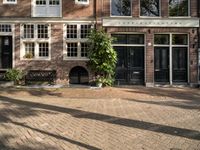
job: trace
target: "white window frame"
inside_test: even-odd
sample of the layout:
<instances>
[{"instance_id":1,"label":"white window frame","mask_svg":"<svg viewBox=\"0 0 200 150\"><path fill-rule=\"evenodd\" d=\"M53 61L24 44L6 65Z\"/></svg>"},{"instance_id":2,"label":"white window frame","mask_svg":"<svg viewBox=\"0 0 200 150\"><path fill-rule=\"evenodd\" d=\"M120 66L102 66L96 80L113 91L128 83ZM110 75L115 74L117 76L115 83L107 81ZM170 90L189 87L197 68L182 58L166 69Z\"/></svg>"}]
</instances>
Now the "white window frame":
<instances>
[{"instance_id":1,"label":"white window frame","mask_svg":"<svg viewBox=\"0 0 200 150\"><path fill-rule=\"evenodd\" d=\"M187 77L188 75L187 82L188 84L190 81L190 65L189 67L190 57L189 53L190 49L189 51L190 46L189 48L190 43L189 34L187 33L179 33L173 32L175 33L154 33L153 38L153 43L154 43L154 38L156 34L163 35L169 35L169 44L154 44L153 45L154 49L156 47L168 47L169 49L169 84L172 85L173 85L173 71L172 64L173 66L172 57L172 49L175 47L186 47L187 49L187 56L188 54L187 59L188 59L187 62L187 68L188 72ZM172 36L175 35L179 35L177 34L182 35L187 35L188 38L187 45L173 45L172 40Z\"/></svg>"},{"instance_id":2,"label":"white window frame","mask_svg":"<svg viewBox=\"0 0 200 150\"><path fill-rule=\"evenodd\" d=\"M168 17L171 18L191 18L191 0L188 0L188 16L170 16L170 12L169 7L170 7L169 2L168 0Z\"/></svg>"},{"instance_id":3,"label":"white window frame","mask_svg":"<svg viewBox=\"0 0 200 150\"><path fill-rule=\"evenodd\" d=\"M48 10L48 7L52 7L59 6L60 11L58 12L60 13L59 16L52 16L47 14L43 16L40 16L36 15L36 12L35 7L37 7L36 2L36 0L32 0L31 5L31 16L34 17L54 17L59 18L57 17L62 17L62 0L59 0L59 5L49 5L49 0L46 0L46 5L40 5L38 6L43 6L44 8Z\"/></svg>"},{"instance_id":4,"label":"white window frame","mask_svg":"<svg viewBox=\"0 0 200 150\"><path fill-rule=\"evenodd\" d=\"M88 5L89 5L89 0L85 1L87 2L83 1L75 0L75 4Z\"/></svg>"},{"instance_id":5,"label":"white window frame","mask_svg":"<svg viewBox=\"0 0 200 150\"><path fill-rule=\"evenodd\" d=\"M142 16L140 15L141 9L141 0L139 0L139 12L140 18L162 18L161 14L162 16L162 7L161 0L159 0L159 16Z\"/></svg>"},{"instance_id":6,"label":"white window frame","mask_svg":"<svg viewBox=\"0 0 200 150\"><path fill-rule=\"evenodd\" d=\"M51 60L51 26L50 24L40 23L26 23L27 26L28 25L34 25L34 38L24 38L24 26L25 24L21 24L20 27L20 60ZM35 43L35 47L34 56L33 58L24 58L25 54L25 44L23 43L28 43L31 42ZM37 27L37 25L48 25L48 38L44 39L46 38L38 38ZM39 54L39 43L48 43L49 47L49 56L47 57L40 57Z\"/></svg>"},{"instance_id":7,"label":"white window frame","mask_svg":"<svg viewBox=\"0 0 200 150\"><path fill-rule=\"evenodd\" d=\"M7 0L3 0L3 4L17 4L17 0L16 0L13 2Z\"/></svg>"},{"instance_id":8,"label":"white window frame","mask_svg":"<svg viewBox=\"0 0 200 150\"><path fill-rule=\"evenodd\" d=\"M116 16L112 15L112 0L110 0L110 17L114 17L112 18L117 17L115 18L119 17L128 18L132 18L133 12L133 1L131 0L131 15L129 16Z\"/></svg>"},{"instance_id":9,"label":"white window frame","mask_svg":"<svg viewBox=\"0 0 200 150\"><path fill-rule=\"evenodd\" d=\"M89 59L86 57L81 57L81 43L87 43L88 41L88 39L86 38L81 38L81 25L91 25L91 29L93 28L93 24L91 22L89 23L71 23L63 24L63 32L64 30L63 39L63 60L84 60L88 61ZM67 43L77 43L77 57L68 57L67 54ZM67 25L77 25L77 38L67 38Z\"/></svg>"}]
</instances>

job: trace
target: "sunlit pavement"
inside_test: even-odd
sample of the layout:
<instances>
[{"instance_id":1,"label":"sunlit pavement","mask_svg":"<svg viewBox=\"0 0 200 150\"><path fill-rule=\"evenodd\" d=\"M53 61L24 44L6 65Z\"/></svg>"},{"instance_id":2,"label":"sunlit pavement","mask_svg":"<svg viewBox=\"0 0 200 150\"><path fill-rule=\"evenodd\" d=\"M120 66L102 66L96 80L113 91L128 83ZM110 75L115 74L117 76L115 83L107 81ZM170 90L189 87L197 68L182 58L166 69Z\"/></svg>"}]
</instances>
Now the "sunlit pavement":
<instances>
[{"instance_id":1,"label":"sunlit pavement","mask_svg":"<svg viewBox=\"0 0 200 150\"><path fill-rule=\"evenodd\" d=\"M17 89L1 89L0 96L0 150L12 149L39 150L58 150L62 149L67 150L86 149L99 150L97 149L114 150L173 150L200 150L200 89L171 89L136 87L134 88L116 88L94 89L86 89L70 88L53 90Z\"/></svg>"}]
</instances>

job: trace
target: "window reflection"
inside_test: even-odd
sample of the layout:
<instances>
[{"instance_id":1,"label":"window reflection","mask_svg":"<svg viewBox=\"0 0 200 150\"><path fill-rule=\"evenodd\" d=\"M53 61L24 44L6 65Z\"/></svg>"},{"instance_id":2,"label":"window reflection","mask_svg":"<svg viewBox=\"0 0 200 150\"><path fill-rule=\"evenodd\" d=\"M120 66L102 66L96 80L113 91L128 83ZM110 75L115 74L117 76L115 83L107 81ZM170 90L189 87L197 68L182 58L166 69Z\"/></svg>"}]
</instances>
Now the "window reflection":
<instances>
[{"instance_id":1,"label":"window reflection","mask_svg":"<svg viewBox=\"0 0 200 150\"><path fill-rule=\"evenodd\" d=\"M111 8L112 6L111 11L111 15L114 16L131 16L131 0L112 0L111 3Z\"/></svg>"}]
</instances>

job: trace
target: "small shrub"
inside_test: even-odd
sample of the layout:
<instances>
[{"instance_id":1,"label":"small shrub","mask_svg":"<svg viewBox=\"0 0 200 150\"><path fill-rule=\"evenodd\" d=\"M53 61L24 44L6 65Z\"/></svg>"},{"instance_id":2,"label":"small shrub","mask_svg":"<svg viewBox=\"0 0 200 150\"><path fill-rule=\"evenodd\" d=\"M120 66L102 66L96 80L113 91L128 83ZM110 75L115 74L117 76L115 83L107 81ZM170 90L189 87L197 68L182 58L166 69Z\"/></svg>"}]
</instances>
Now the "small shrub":
<instances>
[{"instance_id":1,"label":"small shrub","mask_svg":"<svg viewBox=\"0 0 200 150\"><path fill-rule=\"evenodd\" d=\"M8 70L7 70L5 75L5 79L12 81L14 81L15 84L19 84L17 83L23 78L23 74L21 70L15 69L10 69Z\"/></svg>"}]
</instances>

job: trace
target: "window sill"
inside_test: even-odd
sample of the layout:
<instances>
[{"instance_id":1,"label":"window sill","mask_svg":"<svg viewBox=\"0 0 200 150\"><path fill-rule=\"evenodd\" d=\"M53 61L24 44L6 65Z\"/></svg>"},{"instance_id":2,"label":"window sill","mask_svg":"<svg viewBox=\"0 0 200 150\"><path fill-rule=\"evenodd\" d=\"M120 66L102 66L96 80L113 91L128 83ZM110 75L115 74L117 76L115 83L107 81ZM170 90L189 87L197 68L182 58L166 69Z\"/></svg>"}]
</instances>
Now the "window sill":
<instances>
[{"instance_id":1,"label":"window sill","mask_svg":"<svg viewBox=\"0 0 200 150\"><path fill-rule=\"evenodd\" d=\"M114 18L134 18L131 16L112 16L112 15L109 17Z\"/></svg>"},{"instance_id":2,"label":"window sill","mask_svg":"<svg viewBox=\"0 0 200 150\"><path fill-rule=\"evenodd\" d=\"M19 60L24 61L50 61L52 59L48 58L32 58L30 59L22 58Z\"/></svg>"},{"instance_id":3,"label":"window sill","mask_svg":"<svg viewBox=\"0 0 200 150\"><path fill-rule=\"evenodd\" d=\"M18 3L16 2L3 2L3 5L16 5Z\"/></svg>"},{"instance_id":4,"label":"window sill","mask_svg":"<svg viewBox=\"0 0 200 150\"><path fill-rule=\"evenodd\" d=\"M63 60L68 61L89 61L89 59L87 58L78 58L74 57L76 58L68 57L64 57Z\"/></svg>"}]
</instances>

